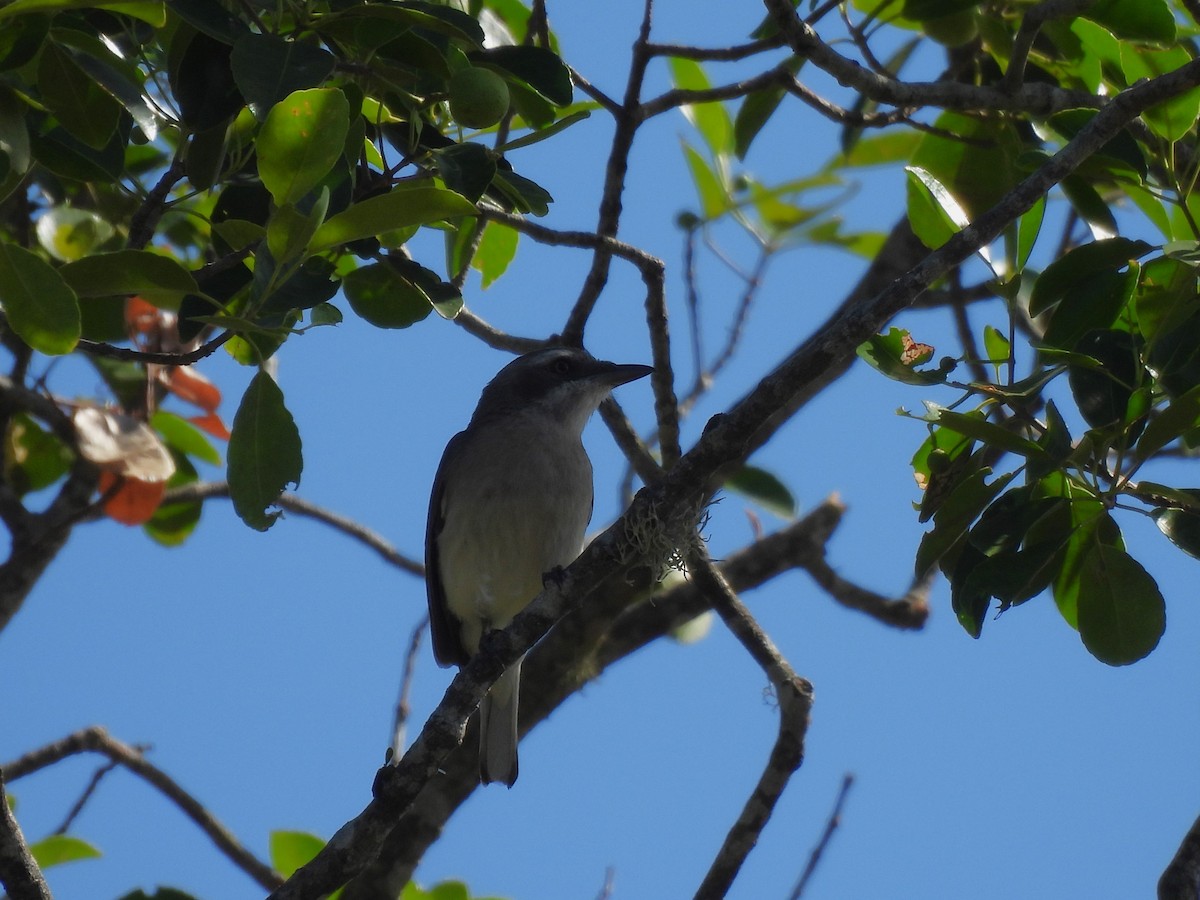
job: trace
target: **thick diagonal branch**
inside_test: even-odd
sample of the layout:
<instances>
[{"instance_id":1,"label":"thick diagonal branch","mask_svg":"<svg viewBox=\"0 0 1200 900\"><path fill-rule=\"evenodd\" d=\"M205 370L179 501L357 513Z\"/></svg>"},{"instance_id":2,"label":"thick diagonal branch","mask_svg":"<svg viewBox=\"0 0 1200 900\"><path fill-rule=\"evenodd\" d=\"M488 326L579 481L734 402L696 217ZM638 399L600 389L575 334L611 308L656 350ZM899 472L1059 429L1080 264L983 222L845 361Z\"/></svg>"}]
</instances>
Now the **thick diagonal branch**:
<instances>
[{"instance_id":1,"label":"thick diagonal branch","mask_svg":"<svg viewBox=\"0 0 1200 900\"><path fill-rule=\"evenodd\" d=\"M686 546L707 498L729 468L742 462L788 419L830 369L844 369L854 357L856 347L917 298L933 282L999 236L1005 226L1106 143L1144 109L1200 84L1200 61L1193 61L1172 73L1138 84L1113 98L1072 141L1017 186L993 208L875 296L844 309L765 378L728 412L711 420L700 441L658 482L640 492L625 515L602 535L504 631L490 635L480 653L457 676L400 764L380 771L373 801L335 836L320 854L274 895L275 899L316 897L338 887L370 863L397 822L462 741L466 723L482 696L503 670L536 643L572 608L595 604L597 616L618 614L627 602L619 586L639 568L658 566L664 548Z\"/></svg>"}]
</instances>

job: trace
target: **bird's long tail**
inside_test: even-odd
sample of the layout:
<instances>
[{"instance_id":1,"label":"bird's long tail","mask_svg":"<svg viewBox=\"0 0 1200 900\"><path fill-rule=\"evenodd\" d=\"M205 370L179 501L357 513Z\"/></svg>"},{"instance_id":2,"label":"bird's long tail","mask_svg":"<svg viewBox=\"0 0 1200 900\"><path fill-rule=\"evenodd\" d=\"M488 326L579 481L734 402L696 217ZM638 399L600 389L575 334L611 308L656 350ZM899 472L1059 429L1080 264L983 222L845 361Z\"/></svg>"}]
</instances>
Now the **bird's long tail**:
<instances>
[{"instance_id":1,"label":"bird's long tail","mask_svg":"<svg viewBox=\"0 0 1200 900\"><path fill-rule=\"evenodd\" d=\"M518 776L518 710L521 658L509 667L493 685L480 704L480 778L483 783L502 782L511 787Z\"/></svg>"}]
</instances>

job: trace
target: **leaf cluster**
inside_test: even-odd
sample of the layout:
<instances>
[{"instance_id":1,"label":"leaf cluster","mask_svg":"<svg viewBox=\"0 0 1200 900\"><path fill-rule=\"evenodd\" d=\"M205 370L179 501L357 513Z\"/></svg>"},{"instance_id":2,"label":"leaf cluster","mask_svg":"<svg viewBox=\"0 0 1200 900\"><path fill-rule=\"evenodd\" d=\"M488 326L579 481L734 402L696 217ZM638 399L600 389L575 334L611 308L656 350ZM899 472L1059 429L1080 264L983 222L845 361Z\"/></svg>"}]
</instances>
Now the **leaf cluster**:
<instances>
[{"instance_id":1,"label":"leaf cluster","mask_svg":"<svg viewBox=\"0 0 1200 900\"><path fill-rule=\"evenodd\" d=\"M263 367L292 334L343 321L334 297L342 291L352 313L380 328L410 328L433 312L451 319L462 309L461 278L474 262L492 282L516 253L515 231L492 222L480 242L479 207L543 216L553 198L509 163L506 152L555 133L581 118L566 67L551 48L523 42L529 12L512 3L495 3L486 35L477 13L422 0L381 3L284 3L270 10L199 0L90 4L69 0L19 0L0 8L0 303L18 377L36 356L84 352L110 388L119 413L147 422L177 457L179 478L194 477L194 461L212 462L215 451L159 412L164 384L188 381L174 365L192 363L220 347L246 366ZM237 511L254 528L267 528L275 516L266 510L301 470L301 444L280 391L254 376L233 422L228 475ZM80 455L70 438L25 414L7 423L7 469L32 489L51 487ZM452 110L470 108L490 85L494 108L497 84L507 99L484 134L463 129ZM446 260L419 262L408 243L427 228L444 236ZM166 540L182 540L198 515L198 506L181 517ZM151 498L122 520L145 521L157 508ZM213 434L227 437L214 408L205 408ZM101 487L125 492L126 481ZM138 352L117 352L126 341Z\"/></svg>"}]
</instances>

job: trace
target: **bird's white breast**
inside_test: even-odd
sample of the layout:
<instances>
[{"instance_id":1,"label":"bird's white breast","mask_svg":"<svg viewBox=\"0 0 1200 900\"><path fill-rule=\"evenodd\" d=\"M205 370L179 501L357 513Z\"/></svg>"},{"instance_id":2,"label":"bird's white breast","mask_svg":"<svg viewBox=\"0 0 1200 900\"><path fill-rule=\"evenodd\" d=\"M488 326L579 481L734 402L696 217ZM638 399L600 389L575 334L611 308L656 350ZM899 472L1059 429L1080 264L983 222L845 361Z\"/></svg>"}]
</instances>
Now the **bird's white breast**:
<instances>
[{"instance_id":1,"label":"bird's white breast","mask_svg":"<svg viewBox=\"0 0 1200 900\"><path fill-rule=\"evenodd\" d=\"M573 561L581 548L592 505L592 471L577 434L546 434L544 429L531 427L519 418L482 427L460 450L447 477L443 508L445 519L439 540L440 571L448 608L463 624L463 643L473 653L484 630L502 628L541 591L543 573ZM505 448L498 459L496 447Z\"/></svg>"}]
</instances>

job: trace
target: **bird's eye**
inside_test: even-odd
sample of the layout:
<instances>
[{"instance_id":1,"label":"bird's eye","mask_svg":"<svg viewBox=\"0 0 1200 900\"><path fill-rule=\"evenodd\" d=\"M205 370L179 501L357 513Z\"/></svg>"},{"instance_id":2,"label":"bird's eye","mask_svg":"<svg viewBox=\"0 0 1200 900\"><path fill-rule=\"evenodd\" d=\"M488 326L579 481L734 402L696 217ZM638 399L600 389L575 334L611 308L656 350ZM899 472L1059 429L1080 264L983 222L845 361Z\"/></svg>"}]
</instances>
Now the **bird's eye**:
<instances>
[{"instance_id":1,"label":"bird's eye","mask_svg":"<svg viewBox=\"0 0 1200 900\"><path fill-rule=\"evenodd\" d=\"M559 375L568 375L572 370L572 364L570 360L564 357L555 360L552 365L553 372Z\"/></svg>"}]
</instances>

